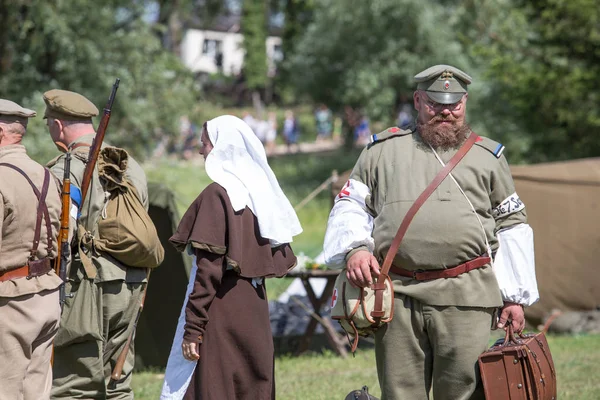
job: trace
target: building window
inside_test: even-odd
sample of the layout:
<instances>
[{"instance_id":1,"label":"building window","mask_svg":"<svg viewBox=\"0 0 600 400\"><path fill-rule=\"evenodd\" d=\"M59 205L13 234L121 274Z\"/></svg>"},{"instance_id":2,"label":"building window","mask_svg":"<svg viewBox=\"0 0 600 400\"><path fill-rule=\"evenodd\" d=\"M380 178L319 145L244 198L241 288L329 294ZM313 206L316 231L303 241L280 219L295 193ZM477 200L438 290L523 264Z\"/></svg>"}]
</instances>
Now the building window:
<instances>
[{"instance_id":1,"label":"building window","mask_svg":"<svg viewBox=\"0 0 600 400\"><path fill-rule=\"evenodd\" d=\"M283 56L282 46L278 44L277 44L273 46L273 61L276 63L278 63L282 61L284 57Z\"/></svg>"},{"instance_id":2,"label":"building window","mask_svg":"<svg viewBox=\"0 0 600 400\"><path fill-rule=\"evenodd\" d=\"M202 50L202 54L213 58L217 56L217 54L218 54L222 53L222 40L206 39L203 42Z\"/></svg>"}]
</instances>

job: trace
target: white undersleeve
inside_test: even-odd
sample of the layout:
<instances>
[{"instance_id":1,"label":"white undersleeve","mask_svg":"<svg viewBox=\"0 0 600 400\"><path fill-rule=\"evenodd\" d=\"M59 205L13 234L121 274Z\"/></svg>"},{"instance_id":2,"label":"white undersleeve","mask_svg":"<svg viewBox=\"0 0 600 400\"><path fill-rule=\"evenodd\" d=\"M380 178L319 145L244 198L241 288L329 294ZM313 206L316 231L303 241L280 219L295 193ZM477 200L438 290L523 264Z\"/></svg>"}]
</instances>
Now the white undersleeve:
<instances>
[{"instance_id":1,"label":"white undersleeve","mask_svg":"<svg viewBox=\"0 0 600 400\"><path fill-rule=\"evenodd\" d=\"M528 224L521 223L510 228L499 231L497 235L499 246L494 262L494 270L502 295L504 301L518 303L526 306L530 306L539 300L539 295L535 272L535 265L533 231Z\"/></svg>"},{"instance_id":2,"label":"white undersleeve","mask_svg":"<svg viewBox=\"0 0 600 400\"><path fill-rule=\"evenodd\" d=\"M336 198L335 203L330 214L324 241L324 247L323 251L326 264L331 268L344 268L346 254L357 247L366 246L371 253L374 249L374 241L372 236L373 226L373 218L366 210L365 199L370 193L366 185L351 178Z\"/></svg>"}]
</instances>

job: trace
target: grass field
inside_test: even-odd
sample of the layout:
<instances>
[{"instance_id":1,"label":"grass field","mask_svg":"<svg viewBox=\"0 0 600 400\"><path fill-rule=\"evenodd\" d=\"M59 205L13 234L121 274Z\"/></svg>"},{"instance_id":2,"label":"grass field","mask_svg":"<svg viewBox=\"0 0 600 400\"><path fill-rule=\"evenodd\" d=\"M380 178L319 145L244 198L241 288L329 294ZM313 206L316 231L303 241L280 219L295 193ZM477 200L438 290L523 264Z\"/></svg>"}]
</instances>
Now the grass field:
<instances>
[{"instance_id":1,"label":"grass field","mask_svg":"<svg viewBox=\"0 0 600 400\"><path fill-rule=\"evenodd\" d=\"M380 393L375 367L374 353L372 349L365 350L359 349L355 358L343 359L330 352L296 357L280 357L276 359L276 374L277 400L342 400L347 393L364 385L369 386L371 394L379 397ZM600 400L600 380L598 376L600 369L600 335L570 337L550 336L549 341L556 367L558 384L558 400ZM133 383L136 399L141 400L158 399L162 384L163 374L155 372L134 374Z\"/></svg>"},{"instance_id":2,"label":"grass field","mask_svg":"<svg viewBox=\"0 0 600 400\"><path fill-rule=\"evenodd\" d=\"M355 358L342 359L330 352L295 357L285 356L276 359L277 398L283 400L307 399L316 400L331 400L342 399L350 391L368 385L372 394L380 396L375 367L373 349L359 349ZM566 337L556 336L548 337L557 371L560 400L600 400L600 335ZM291 203L295 205L330 176L332 170L345 171L351 168L358 157L359 150L348 152L341 151L327 155L319 154L296 154L270 160L271 165ZM164 160L145 166L149 180L163 182L176 193L178 207L181 214L210 181L199 162L180 162ZM302 252L314 258L321 250L330 204L330 192L324 191L298 213L304 232L294 239L293 247L296 253ZM163 377L162 371L149 371L135 374L133 381L136 400L158 400ZM286 278L270 280L267 285L269 298L274 299L286 288L290 281Z\"/></svg>"}]
</instances>

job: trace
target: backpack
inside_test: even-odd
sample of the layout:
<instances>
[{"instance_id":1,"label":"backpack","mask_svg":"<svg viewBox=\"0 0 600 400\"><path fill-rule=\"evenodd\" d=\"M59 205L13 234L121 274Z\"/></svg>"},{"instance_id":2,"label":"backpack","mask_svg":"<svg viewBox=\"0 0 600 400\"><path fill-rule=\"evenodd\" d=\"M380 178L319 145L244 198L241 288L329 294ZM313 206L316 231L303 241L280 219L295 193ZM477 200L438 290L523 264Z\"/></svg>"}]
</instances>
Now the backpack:
<instances>
[{"instance_id":1,"label":"backpack","mask_svg":"<svg viewBox=\"0 0 600 400\"><path fill-rule=\"evenodd\" d=\"M164 258L164 251L155 227L148 213L142 203L136 189L130 180L126 176L129 154L123 149L107 146L100 151L97 163L98 174L106 195L105 203L97 222L97 235L91 239L88 235L83 236L82 240L86 246L108 254L128 267L154 268L161 264Z\"/></svg>"}]
</instances>

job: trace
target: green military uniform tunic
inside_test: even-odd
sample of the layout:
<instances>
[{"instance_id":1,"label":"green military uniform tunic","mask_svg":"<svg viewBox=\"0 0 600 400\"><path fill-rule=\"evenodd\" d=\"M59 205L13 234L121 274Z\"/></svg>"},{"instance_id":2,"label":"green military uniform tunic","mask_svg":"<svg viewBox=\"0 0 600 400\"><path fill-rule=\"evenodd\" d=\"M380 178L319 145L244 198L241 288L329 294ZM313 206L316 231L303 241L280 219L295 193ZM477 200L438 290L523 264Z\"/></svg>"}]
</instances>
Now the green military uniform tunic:
<instances>
[{"instance_id":1,"label":"green military uniform tunic","mask_svg":"<svg viewBox=\"0 0 600 400\"><path fill-rule=\"evenodd\" d=\"M427 399L432 385L435 399L473 399L482 397L476 365L477 356L487 348L494 309L503 304L499 288L492 267L488 265L453 278L420 281L390 273L396 294L394 320L376 333L376 350L378 373L384 400L399 399ZM374 142L363 151L350 177L366 185L371 193L365 198L367 210L373 217L374 255L382 262L403 219L410 207L443 167L429 146L423 142L413 126L405 130L393 128L374 136ZM453 180L448 176L418 211L408 229L394 260L394 265L410 270L433 270L453 267L482 255L488 251L483 230L471 207ZM507 212L507 200L516 192L506 160L501 154L502 146L492 140L481 137L451 173L469 198L481 221L493 254L498 248L496 231L527 221L524 209L511 213ZM457 150L436 151L444 163L448 163ZM364 248L356 248L346 255L346 259L356 252Z\"/></svg>"},{"instance_id":2,"label":"green military uniform tunic","mask_svg":"<svg viewBox=\"0 0 600 400\"><path fill-rule=\"evenodd\" d=\"M64 307L60 329L55 342L54 375L52 398L133 399L133 394L130 385L134 359L134 347L131 343L121 381L110 382L110 374L133 326L147 277L147 268L130 268L106 254L94 254L92 258L94 277L88 276L78 253L74 255L68 276L67 291L68 297ZM81 209L79 222L88 231L97 236L97 222L105 205L106 197L95 169L85 201ZM80 189L89 150L87 146L77 147L78 144L91 144L95 135L85 135L72 143L73 153L70 169L71 185ZM126 174L135 187L144 206L148 209L148 194L145 174L140 165L129 156ZM49 163L52 172L62 179L64 170L64 154ZM76 226L75 220L71 217L71 226Z\"/></svg>"},{"instance_id":3,"label":"green military uniform tunic","mask_svg":"<svg viewBox=\"0 0 600 400\"><path fill-rule=\"evenodd\" d=\"M374 218L373 236L375 244L374 255L381 261L385 256L402 220L413 203L435 177L442 167L429 146L422 142L414 127L403 130L393 128L375 136L380 138L364 150L349 177L363 183L370 189L370 195L366 199L367 208ZM418 211L408 229L394 260L394 265L410 270L429 270L453 267L487 253L485 238L480 224L467 201L451 178L447 177ZM481 137L451 173L471 201L483 225L493 253L497 250L498 244L495 234L498 230L526 222L525 210L510 214L493 212L516 191L508 165L503 155L497 157L494 152L500 145L489 139ZM427 304L444 306L448 305L463 306L495 307L502 305L502 298L492 268L486 266L455 278L419 282L392 274L396 292L406 294ZM438 149L438 154L444 163L448 163L457 150L442 151Z\"/></svg>"}]
</instances>

